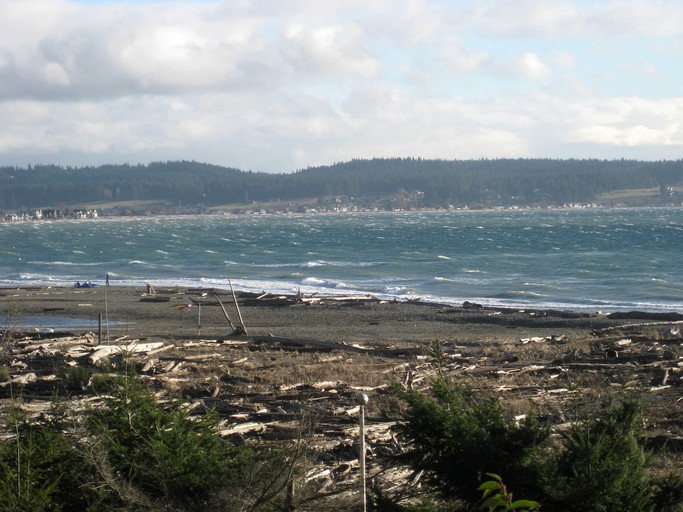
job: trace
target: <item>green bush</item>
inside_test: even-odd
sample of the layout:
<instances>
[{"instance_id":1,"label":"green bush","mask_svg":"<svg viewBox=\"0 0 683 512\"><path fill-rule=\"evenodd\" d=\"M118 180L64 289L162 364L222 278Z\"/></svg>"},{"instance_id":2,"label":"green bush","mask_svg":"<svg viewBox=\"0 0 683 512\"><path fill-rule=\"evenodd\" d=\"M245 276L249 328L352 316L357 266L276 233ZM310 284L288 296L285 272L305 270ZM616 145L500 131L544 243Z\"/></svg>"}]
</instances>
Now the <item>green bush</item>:
<instances>
[{"instance_id":1,"label":"green bush","mask_svg":"<svg viewBox=\"0 0 683 512\"><path fill-rule=\"evenodd\" d=\"M409 441L411 448L405 457L415 469L425 470L429 481L446 496L455 496L474 504L479 498L477 488L486 472L507 475L511 485L525 493L534 488L530 484L538 476L529 461L533 459L539 447L549 434L549 429L538 422L536 416L529 415L519 424L506 417L497 399L489 396L484 396L467 387L454 385L443 379L439 379L432 386L430 396L414 391L400 393L409 406L398 430Z\"/></svg>"},{"instance_id":2,"label":"green bush","mask_svg":"<svg viewBox=\"0 0 683 512\"><path fill-rule=\"evenodd\" d=\"M543 509L601 512L618 510L622 512L644 512L655 509L653 481L647 476L645 471L649 464L649 457L638 442L642 428L642 404L637 401L628 401L621 404L609 406L600 418L588 418L576 423L566 432L562 434L563 450L554 457L548 458L543 462L544 470L541 483L547 496Z\"/></svg>"},{"instance_id":3,"label":"green bush","mask_svg":"<svg viewBox=\"0 0 683 512\"><path fill-rule=\"evenodd\" d=\"M94 495L80 489L84 475L88 475L88 469L74 441L64 433L64 425L59 417L51 415L40 421L30 421L18 408L14 408L6 415L4 428L15 433L14 437L0 443L0 506L3 511L31 511L37 512L48 511L87 510L89 502L95 501Z\"/></svg>"},{"instance_id":4,"label":"green bush","mask_svg":"<svg viewBox=\"0 0 683 512\"><path fill-rule=\"evenodd\" d=\"M466 507L474 507L478 501L477 488L484 473L500 474L519 493L539 499L545 512L600 512L617 511L624 512L671 511L680 510L683 487L683 479L674 475L666 479L654 479L647 472L652 461L639 442L642 431L642 405L639 401L629 400L605 407L601 414L583 418L560 436L561 447L553 449L545 441L550 431L531 415L520 425L506 418L498 400L439 378L432 386L429 395L413 392L398 391L408 406L404 413L400 433L411 447L405 459L416 469L425 471L432 486L448 499L465 501Z\"/></svg>"},{"instance_id":5,"label":"green bush","mask_svg":"<svg viewBox=\"0 0 683 512\"><path fill-rule=\"evenodd\" d=\"M64 387L69 389L83 390L88 384L93 373L87 368L80 366L74 366L64 369L60 374Z\"/></svg>"},{"instance_id":6,"label":"green bush","mask_svg":"<svg viewBox=\"0 0 683 512\"><path fill-rule=\"evenodd\" d=\"M218 417L211 413L198 417L192 417L177 403L170 404L166 410L157 405L154 395L143 387L137 380L130 380L126 385L106 399L106 407L95 409L90 414L88 429L98 444L98 448L108 454L107 462L111 467L109 472L121 476L123 488L136 490L153 501L172 507L189 507L196 508L206 503L211 493L234 480L252 455L247 447L235 448L217 435ZM113 486L113 491L119 491Z\"/></svg>"},{"instance_id":7,"label":"green bush","mask_svg":"<svg viewBox=\"0 0 683 512\"><path fill-rule=\"evenodd\" d=\"M135 378L112 379L106 384L109 391L102 403L83 413L69 417L68 403L55 401L52 413L38 419L29 418L16 407L3 418L5 431L15 433L13 438L0 442L0 511L50 512L115 510L164 511L265 510L284 500L285 489L292 480L297 453L284 450L257 450L247 445L236 447L218 435L219 418L214 412L192 417L180 401L159 406L153 393Z\"/></svg>"}]
</instances>

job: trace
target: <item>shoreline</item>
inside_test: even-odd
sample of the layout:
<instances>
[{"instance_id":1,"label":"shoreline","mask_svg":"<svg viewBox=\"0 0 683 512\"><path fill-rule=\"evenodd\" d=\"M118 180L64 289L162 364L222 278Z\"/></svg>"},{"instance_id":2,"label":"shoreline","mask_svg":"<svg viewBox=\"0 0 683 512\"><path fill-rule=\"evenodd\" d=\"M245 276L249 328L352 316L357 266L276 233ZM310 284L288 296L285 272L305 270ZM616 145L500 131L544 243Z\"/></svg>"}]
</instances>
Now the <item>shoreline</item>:
<instances>
[{"instance_id":1,"label":"shoreline","mask_svg":"<svg viewBox=\"0 0 683 512\"><path fill-rule=\"evenodd\" d=\"M411 344L435 341L454 341L472 343L491 341L515 341L533 336L582 338L589 337L594 331L637 322L683 322L683 315L676 313L656 313L625 311L608 314L586 313L575 311L486 307L466 302L459 306L419 301L401 301L381 300L370 297L305 297L303 301L293 295L275 294L258 294L235 290L237 301L248 335L316 339L348 343L387 345L392 344ZM157 287L155 295L149 295L144 286L113 286L91 288L47 287L0 287L3 306L0 317L18 320L23 317L35 317L46 320L45 325L52 319L81 319L97 327L100 315L105 329L120 335L142 338L187 339L200 337L217 339L229 337L233 334L215 295L219 298L233 322L237 323L238 315L229 290L210 288Z\"/></svg>"},{"instance_id":2,"label":"shoreline","mask_svg":"<svg viewBox=\"0 0 683 512\"><path fill-rule=\"evenodd\" d=\"M141 213L113 215L101 212L97 217L60 217L56 218L46 217L37 218L31 217L10 220L0 217L0 224L10 224L30 222L62 222L81 221L85 222L115 220L138 220L152 218L178 218L214 216L218 217L231 216L247 217L256 216L303 216L326 215L388 214L434 213L455 212L459 213L480 212L515 211L561 211L584 210L632 210L655 209L683 209L683 204L675 204L632 206L619 206L603 205L594 203L584 204L577 203L566 205L536 205L498 206L474 208L466 207L440 208L434 207L386 210L381 210L361 208L353 210L334 210L288 211L284 210L266 211L262 208L248 210L249 205L238 206L232 209L218 210L212 210L205 212L190 211L186 213L156 213L142 214Z\"/></svg>"},{"instance_id":3,"label":"shoreline","mask_svg":"<svg viewBox=\"0 0 683 512\"><path fill-rule=\"evenodd\" d=\"M111 288L144 290L149 283L158 288L199 289L216 290L222 293L229 293L231 281L236 292L245 295L260 295L264 293L294 297L298 291L309 297L324 297L333 300L338 300L348 296L362 296L376 301L416 303L447 307L460 307L465 303L486 309L497 310L553 311L569 314L592 315L606 315L631 312L654 316L683 314L683 309L677 304L640 305L618 304L609 303L591 304L591 299L575 304L553 302L537 303L495 299L488 297L473 297L457 298L424 294L419 296L415 295L376 293L365 290L345 289L339 290L332 287L319 287L294 283L280 283L273 281L263 281L248 279L223 279L205 280L194 278L130 279L118 279L113 276ZM56 281L41 281L31 284L0 280L0 294L14 290L68 290L75 287L73 280L65 280ZM105 279L92 278L93 289L105 288Z\"/></svg>"}]
</instances>

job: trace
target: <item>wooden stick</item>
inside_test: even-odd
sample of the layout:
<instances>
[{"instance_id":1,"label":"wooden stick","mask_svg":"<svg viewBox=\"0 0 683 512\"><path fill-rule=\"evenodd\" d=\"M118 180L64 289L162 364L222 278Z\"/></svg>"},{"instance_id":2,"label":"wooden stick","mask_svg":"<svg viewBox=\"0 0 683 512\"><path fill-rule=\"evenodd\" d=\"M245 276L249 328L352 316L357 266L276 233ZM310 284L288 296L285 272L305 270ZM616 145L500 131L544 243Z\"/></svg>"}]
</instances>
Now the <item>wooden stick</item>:
<instances>
[{"instance_id":1,"label":"wooden stick","mask_svg":"<svg viewBox=\"0 0 683 512\"><path fill-rule=\"evenodd\" d=\"M234 324L230 318L224 306L217 295L215 294L214 293L214 298L216 299L220 306L224 314L224 315L230 326L233 330L233 332L236 332L237 330Z\"/></svg>"},{"instance_id":2,"label":"wooden stick","mask_svg":"<svg viewBox=\"0 0 683 512\"><path fill-rule=\"evenodd\" d=\"M229 282L232 295L234 303L240 323L241 327L241 334L246 335L248 334L239 308L234 290L230 279L229 278Z\"/></svg>"}]
</instances>

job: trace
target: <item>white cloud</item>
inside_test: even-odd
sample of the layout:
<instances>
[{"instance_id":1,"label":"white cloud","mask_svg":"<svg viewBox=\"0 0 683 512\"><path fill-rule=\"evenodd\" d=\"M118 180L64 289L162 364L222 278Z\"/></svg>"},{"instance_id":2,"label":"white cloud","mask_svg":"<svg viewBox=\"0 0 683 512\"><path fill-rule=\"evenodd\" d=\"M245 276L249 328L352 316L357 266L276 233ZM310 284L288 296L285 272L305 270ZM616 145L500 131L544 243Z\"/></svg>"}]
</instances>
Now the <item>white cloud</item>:
<instances>
[{"instance_id":1,"label":"white cloud","mask_svg":"<svg viewBox=\"0 0 683 512\"><path fill-rule=\"evenodd\" d=\"M532 79L539 79L546 78L550 73L550 69L542 61L537 54L530 52L526 52L518 59L516 63L520 73L525 76Z\"/></svg>"},{"instance_id":2,"label":"white cloud","mask_svg":"<svg viewBox=\"0 0 683 512\"><path fill-rule=\"evenodd\" d=\"M583 110L576 120L577 126L568 136L579 142L587 142L612 146L678 146L683 145L683 127L680 120L683 119L683 99L644 100L637 98L616 98L601 102L593 101L589 108Z\"/></svg>"},{"instance_id":3,"label":"white cloud","mask_svg":"<svg viewBox=\"0 0 683 512\"><path fill-rule=\"evenodd\" d=\"M582 1L576 0L517 0L513 2L506 0L486 0L474 3L478 6L475 10L477 22L496 37L541 37L553 39L558 38L629 36L642 35L660 37L683 34L683 4L677 0L661 0L648 2L643 0Z\"/></svg>"},{"instance_id":4,"label":"white cloud","mask_svg":"<svg viewBox=\"0 0 683 512\"><path fill-rule=\"evenodd\" d=\"M444 44L443 55L443 59L449 69L458 72L468 72L484 70L491 65L491 56L489 52L483 51L473 51L464 46L461 41L454 39Z\"/></svg>"},{"instance_id":5,"label":"white cloud","mask_svg":"<svg viewBox=\"0 0 683 512\"><path fill-rule=\"evenodd\" d=\"M527 37L540 36L551 37L561 33L566 34L568 30L581 30L582 19L579 7L569 0L554 0L550 2L546 0L518 0L511 2L504 0L493 0L489 1L476 2L477 7L475 11L478 24L479 24L491 33L499 37L509 36L518 37Z\"/></svg>"},{"instance_id":6,"label":"white cloud","mask_svg":"<svg viewBox=\"0 0 683 512\"><path fill-rule=\"evenodd\" d=\"M676 44L683 33L683 3L670 1L494 0L447 2L440 0L332 0L325 2L278 1L210 2L110 2L89 4L86 0L24 0L0 2L0 163L54 162L72 165L186 158L257 170L280 171L357 157L404 156L467 158L506 156L579 156L618 157L624 148L665 157L682 148L679 55Z\"/></svg>"},{"instance_id":7,"label":"white cloud","mask_svg":"<svg viewBox=\"0 0 683 512\"><path fill-rule=\"evenodd\" d=\"M284 33L284 54L297 75L301 73L316 73L321 72L337 75L351 74L369 77L375 75L378 70L378 64L375 58L363 48L362 39L363 34L358 26L351 24L331 26L306 27L298 24L293 24L286 27Z\"/></svg>"}]
</instances>

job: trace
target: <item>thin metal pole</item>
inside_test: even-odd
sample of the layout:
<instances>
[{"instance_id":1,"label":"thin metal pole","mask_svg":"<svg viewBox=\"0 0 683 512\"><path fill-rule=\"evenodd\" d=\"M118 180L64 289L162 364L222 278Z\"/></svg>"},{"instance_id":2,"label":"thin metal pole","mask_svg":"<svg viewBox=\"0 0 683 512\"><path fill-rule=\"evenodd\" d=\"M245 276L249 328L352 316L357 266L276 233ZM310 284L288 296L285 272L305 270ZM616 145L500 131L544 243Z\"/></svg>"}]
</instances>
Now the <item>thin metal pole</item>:
<instances>
[{"instance_id":1,"label":"thin metal pole","mask_svg":"<svg viewBox=\"0 0 683 512\"><path fill-rule=\"evenodd\" d=\"M367 508L366 485L366 470L365 463L366 455L365 432L365 406L368 404L369 398L366 394L360 392L355 395L354 400L359 406L359 453L360 475L361 497L361 511L366 512Z\"/></svg>"},{"instance_id":2,"label":"thin metal pole","mask_svg":"<svg viewBox=\"0 0 683 512\"><path fill-rule=\"evenodd\" d=\"M365 456L366 451L365 440L365 405L360 405L359 423L360 435L360 457L359 455L360 467L361 493L361 512L367 512L366 493Z\"/></svg>"}]
</instances>

